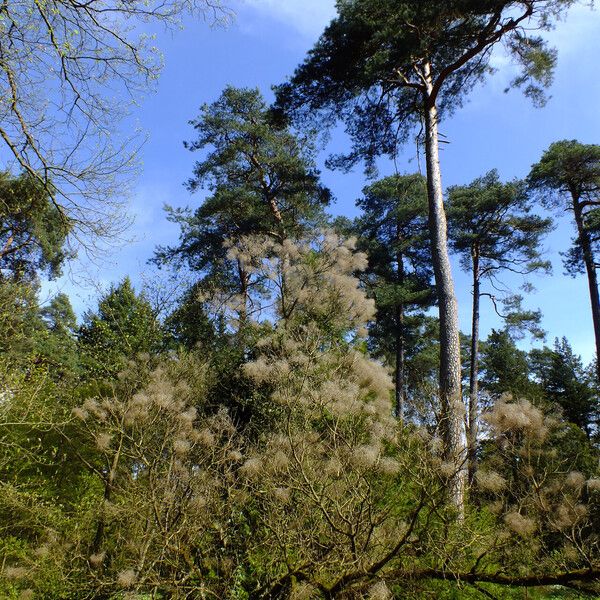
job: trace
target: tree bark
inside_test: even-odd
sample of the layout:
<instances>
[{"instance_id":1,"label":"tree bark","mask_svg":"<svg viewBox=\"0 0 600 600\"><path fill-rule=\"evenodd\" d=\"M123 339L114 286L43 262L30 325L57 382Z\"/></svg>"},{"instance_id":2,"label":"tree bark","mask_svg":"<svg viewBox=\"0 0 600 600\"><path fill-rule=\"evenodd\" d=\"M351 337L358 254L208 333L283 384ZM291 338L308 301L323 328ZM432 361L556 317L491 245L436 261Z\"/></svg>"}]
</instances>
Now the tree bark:
<instances>
[{"instance_id":1,"label":"tree bark","mask_svg":"<svg viewBox=\"0 0 600 600\"><path fill-rule=\"evenodd\" d=\"M238 314L239 326L238 333L245 329L248 319L248 310L249 288L249 277L241 261L238 258L237 265L240 287L240 294L242 301L239 308Z\"/></svg>"},{"instance_id":2,"label":"tree bark","mask_svg":"<svg viewBox=\"0 0 600 600\"><path fill-rule=\"evenodd\" d=\"M475 246L472 250L473 286L472 318L470 360L469 397L469 405L467 439L468 470L469 478L469 484L473 485L477 469L477 458L476 453L478 426L478 371L479 349L480 287L479 249Z\"/></svg>"},{"instance_id":3,"label":"tree bark","mask_svg":"<svg viewBox=\"0 0 600 600\"><path fill-rule=\"evenodd\" d=\"M454 474L449 481L449 496L461 516L464 512L465 472L465 447L463 434L465 413L461 390L461 373L458 310L447 244L447 229L439 157L438 115L435 100L431 95L433 89L430 66L426 64L424 71L424 78L427 84L424 94L424 117L425 121L427 178L429 213L429 225L431 240L432 258L438 301L440 325L440 370L439 374L441 413L440 426L445 452L445 459L454 465Z\"/></svg>"},{"instance_id":4,"label":"tree bark","mask_svg":"<svg viewBox=\"0 0 600 600\"><path fill-rule=\"evenodd\" d=\"M395 318L396 324L395 355L395 386L396 416L403 424L404 416L405 382L405 358L404 329L404 303L400 302L396 307L396 313ZM397 266L398 282L401 287L404 283L404 266L402 253L397 253ZM397 242L400 243L400 233L398 230L397 235Z\"/></svg>"},{"instance_id":5,"label":"tree bark","mask_svg":"<svg viewBox=\"0 0 600 600\"><path fill-rule=\"evenodd\" d=\"M591 239L589 233L585 228L584 217L579 197L575 194L572 194L573 202L573 207L579 240L582 249L583 257L586 269L589 289L592 315L596 348L596 374L599 383L600 381L600 297L598 289L598 281Z\"/></svg>"}]
</instances>

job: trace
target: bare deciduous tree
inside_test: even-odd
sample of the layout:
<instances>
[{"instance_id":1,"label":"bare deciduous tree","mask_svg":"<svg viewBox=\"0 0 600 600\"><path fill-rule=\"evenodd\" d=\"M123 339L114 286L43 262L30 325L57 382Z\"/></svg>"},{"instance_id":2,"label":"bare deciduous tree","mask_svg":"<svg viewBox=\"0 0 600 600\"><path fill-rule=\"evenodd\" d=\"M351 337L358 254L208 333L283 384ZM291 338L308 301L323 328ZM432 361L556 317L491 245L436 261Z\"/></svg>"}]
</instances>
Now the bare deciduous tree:
<instances>
[{"instance_id":1,"label":"bare deciduous tree","mask_svg":"<svg viewBox=\"0 0 600 600\"><path fill-rule=\"evenodd\" d=\"M66 220L73 224L76 237L89 241L113 233L124 224L121 208L125 184L134 170L136 152L139 147L139 135L121 136L116 128L143 91L151 89L161 67L160 55L152 45L151 37L138 29L139 23L173 25L184 11L219 20L227 15L217 0L120 1L116 0L18 0L9 2L4 0L0 6L0 135L3 145L0 155L4 168L27 172L43 183Z\"/></svg>"}]
</instances>

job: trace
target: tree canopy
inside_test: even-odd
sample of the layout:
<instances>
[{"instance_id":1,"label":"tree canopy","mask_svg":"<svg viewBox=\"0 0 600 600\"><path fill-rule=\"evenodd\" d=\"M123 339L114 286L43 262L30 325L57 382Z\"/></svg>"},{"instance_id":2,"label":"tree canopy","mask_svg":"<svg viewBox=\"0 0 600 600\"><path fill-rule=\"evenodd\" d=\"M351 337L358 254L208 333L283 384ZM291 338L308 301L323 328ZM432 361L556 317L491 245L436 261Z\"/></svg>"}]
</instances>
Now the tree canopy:
<instances>
[{"instance_id":1,"label":"tree canopy","mask_svg":"<svg viewBox=\"0 0 600 600\"><path fill-rule=\"evenodd\" d=\"M122 212L123 193L134 166L139 140L119 134L115 126L122 121L132 103L153 86L161 66L160 56L150 41L151 37L140 32L135 23L173 25L184 12L208 15L214 20L225 15L218 0L175 0L151 2L96 1L81 3L74 0L39 2L25 0L3 4L0 25L0 94L6 102L0 121L0 139L9 163L3 166L13 173L24 172L46 190L63 218L70 220L78 237L90 247L98 235L105 236L120 230L125 224Z\"/></svg>"},{"instance_id":2,"label":"tree canopy","mask_svg":"<svg viewBox=\"0 0 600 600\"><path fill-rule=\"evenodd\" d=\"M520 75L513 80L512 85L524 88L526 93L538 102L544 102L543 90L551 81L557 54L532 30L549 28L553 20L572 4L574 0L446 0L442 1L342 0L337 3L338 13L289 82L278 87L278 107L300 118L327 117L330 123L342 118L354 143L353 151L340 164L352 164L357 160L384 154L395 155L399 144L423 117L423 94L427 89L426 78L431 79L426 101L437 105L441 118L461 106L474 86L492 73L489 63L492 48L499 42L522 69Z\"/></svg>"},{"instance_id":3,"label":"tree canopy","mask_svg":"<svg viewBox=\"0 0 600 600\"><path fill-rule=\"evenodd\" d=\"M73 227L73 222L69 219L57 208L47 190L33 177L26 173L16 178L5 172L0 174L0 274L17 278L30 278L38 274L45 274L51 277L55 277L60 274L61 266L70 253L66 246L67 238Z\"/></svg>"}]
</instances>

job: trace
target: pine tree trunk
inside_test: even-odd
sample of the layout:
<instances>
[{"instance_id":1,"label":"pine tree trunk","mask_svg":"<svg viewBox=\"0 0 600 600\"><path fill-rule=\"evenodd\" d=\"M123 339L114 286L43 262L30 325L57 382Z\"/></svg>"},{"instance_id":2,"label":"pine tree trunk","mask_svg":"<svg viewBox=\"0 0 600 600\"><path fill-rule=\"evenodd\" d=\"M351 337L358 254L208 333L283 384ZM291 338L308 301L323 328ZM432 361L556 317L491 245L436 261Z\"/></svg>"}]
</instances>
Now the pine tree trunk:
<instances>
[{"instance_id":1,"label":"pine tree trunk","mask_svg":"<svg viewBox=\"0 0 600 600\"><path fill-rule=\"evenodd\" d=\"M455 474L449 479L449 497L461 516L464 512L464 497L466 478L465 467L465 447L463 434L465 413L461 390L461 370L458 310L448 250L446 217L443 200L443 192L439 159L438 117L436 104L430 96L432 90L430 69L426 68L424 74L429 83L424 96L424 117L425 121L427 178L429 213L429 225L431 240L432 258L438 301L440 325L440 371L439 375L441 412L441 421L440 425L445 451L445 459L455 466Z\"/></svg>"},{"instance_id":2,"label":"pine tree trunk","mask_svg":"<svg viewBox=\"0 0 600 600\"><path fill-rule=\"evenodd\" d=\"M469 483L473 485L475 478L477 467L476 447L477 443L478 423L478 371L479 349L480 287L479 256L478 249L474 248L472 252L473 283L472 323L471 336L470 363L469 394L469 407L467 436Z\"/></svg>"},{"instance_id":3,"label":"pine tree trunk","mask_svg":"<svg viewBox=\"0 0 600 600\"><path fill-rule=\"evenodd\" d=\"M405 347L404 338L405 334L404 329L404 302L400 302L396 307L396 313L395 317L396 323L396 336L395 343L396 347L395 368L395 386L396 416L403 424L404 415L405 381ZM404 286L405 276L403 256L399 251L396 256L397 268L397 279L400 287ZM401 234L400 227L397 225L396 240L398 244L401 242Z\"/></svg>"},{"instance_id":4,"label":"pine tree trunk","mask_svg":"<svg viewBox=\"0 0 600 600\"><path fill-rule=\"evenodd\" d=\"M595 339L596 349L596 371L598 382L600 382L600 297L598 287L598 281L591 239L589 233L585 227L583 214L579 199L576 195L573 195L573 208L578 232L579 242L581 246L586 269L588 282Z\"/></svg>"},{"instance_id":5,"label":"pine tree trunk","mask_svg":"<svg viewBox=\"0 0 600 600\"><path fill-rule=\"evenodd\" d=\"M404 308L402 304L396 307L396 338L395 342L396 346L395 369L395 387L396 415L402 424L404 417L404 404L405 382L405 363L404 332Z\"/></svg>"},{"instance_id":6,"label":"pine tree trunk","mask_svg":"<svg viewBox=\"0 0 600 600\"><path fill-rule=\"evenodd\" d=\"M240 287L240 294L242 301L238 310L239 330L237 331L242 331L247 323L248 317L248 308L249 286L249 277L240 260L238 260L237 263L238 272Z\"/></svg>"}]
</instances>

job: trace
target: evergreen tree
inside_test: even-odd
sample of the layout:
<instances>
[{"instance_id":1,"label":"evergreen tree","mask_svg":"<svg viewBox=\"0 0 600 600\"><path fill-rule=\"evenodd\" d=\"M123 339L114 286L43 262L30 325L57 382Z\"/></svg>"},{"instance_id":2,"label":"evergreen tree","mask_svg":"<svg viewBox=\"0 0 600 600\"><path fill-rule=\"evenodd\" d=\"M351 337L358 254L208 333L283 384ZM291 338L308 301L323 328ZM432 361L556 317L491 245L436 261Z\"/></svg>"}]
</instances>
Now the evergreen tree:
<instances>
[{"instance_id":1,"label":"evergreen tree","mask_svg":"<svg viewBox=\"0 0 600 600\"><path fill-rule=\"evenodd\" d=\"M519 350L510 334L505 330L492 330L487 339L482 345L481 368L481 384L485 394L490 396L494 401L499 399L504 394L509 394L518 399L523 398L531 398L534 387L530 380L530 369L526 352Z\"/></svg>"},{"instance_id":2,"label":"evergreen tree","mask_svg":"<svg viewBox=\"0 0 600 600\"><path fill-rule=\"evenodd\" d=\"M330 123L343 119L354 142L353 152L340 164L350 165L364 156L373 165L373 157L383 154L396 156L398 141L404 141L415 124L423 124L428 186L429 218L432 258L439 304L440 328L440 392L443 409L442 422L448 458L460 465L464 459L459 328L457 306L447 244L443 190L439 160L439 119L459 107L472 87L489 73L490 49L501 41L523 67L522 75L514 80L514 85L525 85L525 92L540 102L543 98L542 87L550 82L556 54L547 49L542 39L529 33L533 27L547 27L571 0L459 0L430 1L420 0L350 0L337 2L338 13L288 84L278 88L278 106L296 116L327 116ZM461 508L464 472L460 469L451 487L457 506Z\"/></svg>"},{"instance_id":3,"label":"evergreen tree","mask_svg":"<svg viewBox=\"0 0 600 600\"><path fill-rule=\"evenodd\" d=\"M39 333L45 329L44 324L41 318L37 294L39 286L34 282L17 282L9 280L0 281L0 355L2 359L2 365L6 370L17 369L27 370L34 360L34 352Z\"/></svg>"},{"instance_id":4,"label":"evergreen tree","mask_svg":"<svg viewBox=\"0 0 600 600\"><path fill-rule=\"evenodd\" d=\"M72 224L57 206L49 195L47 189L28 173L15 178L5 171L0 176L0 276L31 279L43 273L51 277L59 276L61 265L70 254L65 248L67 237L72 228Z\"/></svg>"},{"instance_id":5,"label":"evergreen tree","mask_svg":"<svg viewBox=\"0 0 600 600\"><path fill-rule=\"evenodd\" d=\"M390 176L365 188L364 197L357 202L357 206L362 209L362 216L354 223L359 242L359 248L366 252L369 258L369 265L364 275L368 294L375 299L377 310L376 322L370 327L370 342L375 353L387 357L395 367L395 410L398 417L403 418L406 394L406 362L410 333L424 318L422 311L432 304L434 296L431 280L430 253L427 236L427 202L425 178L419 175Z\"/></svg>"},{"instance_id":6,"label":"evergreen tree","mask_svg":"<svg viewBox=\"0 0 600 600\"><path fill-rule=\"evenodd\" d=\"M214 344L219 333L223 326L216 327L209 315L206 307L200 297L201 292L197 286L192 286L184 293L177 306L167 317L165 321L165 328L171 335L175 343L180 345L189 350L200 347L204 350L211 348Z\"/></svg>"},{"instance_id":7,"label":"evergreen tree","mask_svg":"<svg viewBox=\"0 0 600 600\"><path fill-rule=\"evenodd\" d=\"M551 229L551 220L530 214L532 202L528 195L524 182L501 183L495 169L467 186L452 187L449 191L449 238L452 249L460 255L462 269L471 273L473 301L472 305L468 417L467 438L470 480L474 480L476 468L476 450L479 412L478 397L480 302L482 296L490 296L495 303L494 295L482 290L482 282L489 281L497 291L501 276L506 273L527 275L537 271L549 271L551 265L541 259L540 243L543 236ZM513 314L512 325L516 321Z\"/></svg>"},{"instance_id":8,"label":"evergreen tree","mask_svg":"<svg viewBox=\"0 0 600 600\"><path fill-rule=\"evenodd\" d=\"M232 259L224 242L231 244L250 234L264 234L280 241L287 237L296 237L323 220L323 207L330 202L330 193L319 184L319 174L314 165L312 145L308 139L295 137L289 130L275 125L270 112L258 90L227 87L216 102L202 107L199 118L191 122L199 136L185 145L193 152L206 150L203 159L195 164L193 177L188 181L188 189L193 192L205 186L212 192L195 211L167 208L169 219L181 227L180 244L174 247L158 248L154 261L160 265L186 266L201 275L201 288L209 293L219 290L226 300L237 296L240 321L244 322L249 311L252 291L260 285L242 259Z\"/></svg>"},{"instance_id":9,"label":"evergreen tree","mask_svg":"<svg viewBox=\"0 0 600 600\"><path fill-rule=\"evenodd\" d=\"M101 375L112 377L124 366L125 362L140 353L155 353L159 351L162 341L161 328L147 300L142 296L136 294L128 276L117 286L113 286L107 294L99 300L97 312L87 312L84 316L84 321L78 332L78 340L80 348L88 359L90 368Z\"/></svg>"},{"instance_id":10,"label":"evergreen tree","mask_svg":"<svg viewBox=\"0 0 600 600\"><path fill-rule=\"evenodd\" d=\"M40 309L40 315L45 326L39 334L36 349L41 356L44 362L50 365L53 376L60 378L64 378L76 375L79 370L79 359L77 352L76 334L77 330L77 319L67 294L61 293L54 296L47 306Z\"/></svg>"},{"instance_id":11,"label":"evergreen tree","mask_svg":"<svg viewBox=\"0 0 600 600\"><path fill-rule=\"evenodd\" d=\"M545 347L541 350L533 350L530 354L530 362L532 371L535 375L546 398L562 408L566 420L581 428L589 438L598 422L599 410L599 399L593 382L584 368L580 357L574 353L567 339L564 337L560 339L556 338L553 349Z\"/></svg>"},{"instance_id":12,"label":"evergreen tree","mask_svg":"<svg viewBox=\"0 0 600 600\"><path fill-rule=\"evenodd\" d=\"M585 271L587 275L596 347L598 378L600 382L600 297L597 272L600 237L600 145L586 145L573 140L563 140L552 144L544 154L539 162L533 166L529 176L530 185L541 195L543 203L548 207L561 207L566 211L573 211L577 234L572 247L565 255L565 266L569 274L573 277Z\"/></svg>"}]
</instances>

